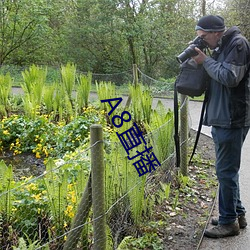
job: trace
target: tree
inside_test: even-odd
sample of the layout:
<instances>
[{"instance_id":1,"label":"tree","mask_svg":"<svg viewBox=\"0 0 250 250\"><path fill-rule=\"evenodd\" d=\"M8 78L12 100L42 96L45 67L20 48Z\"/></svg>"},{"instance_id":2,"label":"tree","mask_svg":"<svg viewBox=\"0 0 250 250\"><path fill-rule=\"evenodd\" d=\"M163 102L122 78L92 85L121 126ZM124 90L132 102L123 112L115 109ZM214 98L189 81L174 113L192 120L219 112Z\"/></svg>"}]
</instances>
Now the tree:
<instances>
[{"instance_id":1,"label":"tree","mask_svg":"<svg viewBox=\"0 0 250 250\"><path fill-rule=\"evenodd\" d=\"M249 39L250 39L250 2L247 0L225 0L223 6L224 7L222 11L221 12L222 14L225 19L226 24L228 27L233 26L239 26L243 34Z\"/></svg>"},{"instance_id":2,"label":"tree","mask_svg":"<svg viewBox=\"0 0 250 250\"><path fill-rule=\"evenodd\" d=\"M9 0L5 1L0 1L0 34L1 32L0 41L1 45L0 52L0 66L9 58L27 43L30 41L34 41L43 31L44 27L43 25L45 18L46 10L43 6L42 1L34 0L36 1L22 0ZM38 48L42 46L40 39L38 44L33 43L34 47L28 49L25 53L31 53Z\"/></svg>"}]
</instances>

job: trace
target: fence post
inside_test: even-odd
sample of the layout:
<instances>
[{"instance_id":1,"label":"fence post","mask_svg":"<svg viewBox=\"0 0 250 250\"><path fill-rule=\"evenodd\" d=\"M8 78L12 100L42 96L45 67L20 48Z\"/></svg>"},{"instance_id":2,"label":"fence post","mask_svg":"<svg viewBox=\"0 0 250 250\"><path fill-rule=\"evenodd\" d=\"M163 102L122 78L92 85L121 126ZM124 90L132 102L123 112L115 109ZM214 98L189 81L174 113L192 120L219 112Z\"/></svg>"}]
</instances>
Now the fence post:
<instances>
[{"instance_id":1,"label":"fence post","mask_svg":"<svg viewBox=\"0 0 250 250\"><path fill-rule=\"evenodd\" d=\"M135 64L133 64L133 84L136 86L138 83L138 74L137 65ZM128 97L125 107L126 110L130 105L131 103L131 96L129 93Z\"/></svg>"},{"instance_id":2,"label":"fence post","mask_svg":"<svg viewBox=\"0 0 250 250\"><path fill-rule=\"evenodd\" d=\"M98 124L95 124L90 127L91 147L91 159L92 181L92 194L93 216L93 229L94 239L93 250L106 250L106 229L105 204L104 181L104 156L103 137L103 133L102 126Z\"/></svg>"},{"instance_id":3,"label":"fence post","mask_svg":"<svg viewBox=\"0 0 250 250\"><path fill-rule=\"evenodd\" d=\"M188 97L185 95L180 94L181 100L180 119L180 156L181 154L180 164L181 174L185 176L187 176L188 172Z\"/></svg>"},{"instance_id":4,"label":"fence post","mask_svg":"<svg viewBox=\"0 0 250 250\"><path fill-rule=\"evenodd\" d=\"M91 175L90 175L86 186L79 204L77 212L72 224L70 232L67 237L67 239L64 245L63 250L68 250L75 249L77 248L77 244L80 238L81 234L83 230L83 226L87 219L91 206L91 197L92 199L91 192Z\"/></svg>"},{"instance_id":5,"label":"fence post","mask_svg":"<svg viewBox=\"0 0 250 250\"><path fill-rule=\"evenodd\" d=\"M137 65L135 64L133 64L133 81L134 85L137 85L138 83L138 74Z\"/></svg>"}]
</instances>

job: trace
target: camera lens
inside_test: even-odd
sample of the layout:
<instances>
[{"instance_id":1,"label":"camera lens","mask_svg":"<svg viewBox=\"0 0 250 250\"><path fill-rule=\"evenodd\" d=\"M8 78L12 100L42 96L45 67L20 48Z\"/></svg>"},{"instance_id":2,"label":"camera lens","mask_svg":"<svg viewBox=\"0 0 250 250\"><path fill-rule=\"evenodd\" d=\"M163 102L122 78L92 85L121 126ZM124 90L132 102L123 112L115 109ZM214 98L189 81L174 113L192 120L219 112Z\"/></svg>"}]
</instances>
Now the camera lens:
<instances>
[{"instance_id":1,"label":"camera lens","mask_svg":"<svg viewBox=\"0 0 250 250\"><path fill-rule=\"evenodd\" d=\"M189 58L194 56L198 54L195 50L196 45L192 44L189 47L184 50L181 54L177 56L177 60L179 63L183 63L185 61Z\"/></svg>"},{"instance_id":2,"label":"camera lens","mask_svg":"<svg viewBox=\"0 0 250 250\"><path fill-rule=\"evenodd\" d=\"M178 62L181 63L182 63L191 57L192 57L199 54L195 51L195 47L197 47L201 50L205 49L207 47L207 43L200 37L198 36L192 41L191 45L186 48L181 54L176 57Z\"/></svg>"}]
</instances>

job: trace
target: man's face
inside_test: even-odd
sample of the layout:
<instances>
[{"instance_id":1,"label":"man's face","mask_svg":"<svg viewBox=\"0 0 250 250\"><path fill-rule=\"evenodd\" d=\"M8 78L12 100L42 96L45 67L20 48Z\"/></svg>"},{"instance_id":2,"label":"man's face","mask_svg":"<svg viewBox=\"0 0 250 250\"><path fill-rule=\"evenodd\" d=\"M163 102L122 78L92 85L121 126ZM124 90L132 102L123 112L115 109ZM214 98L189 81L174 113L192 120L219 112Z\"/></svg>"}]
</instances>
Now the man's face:
<instances>
[{"instance_id":1,"label":"man's face","mask_svg":"<svg viewBox=\"0 0 250 250\"><path fill-rule=\"evenodd\" d=\"M220 41L221 33L222 32L208 32L201 30L197 30L196 32L198 36L202 38L207 43L209 48L211 49L215 49L218 45L219 39Z\"/></svg>"}]
</instances>

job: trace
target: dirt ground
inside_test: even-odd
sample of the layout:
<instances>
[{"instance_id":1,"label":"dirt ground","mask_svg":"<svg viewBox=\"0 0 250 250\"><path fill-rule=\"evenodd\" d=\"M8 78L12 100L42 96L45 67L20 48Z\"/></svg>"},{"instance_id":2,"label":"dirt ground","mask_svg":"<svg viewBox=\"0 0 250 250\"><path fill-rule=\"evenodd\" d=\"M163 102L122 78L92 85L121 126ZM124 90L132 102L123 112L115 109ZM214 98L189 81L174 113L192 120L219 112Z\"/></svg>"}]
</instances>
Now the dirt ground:
<instances>
[{"instance_id":1,"label":"dirt ground","mask_svg":"<svg viewBox=\"0 0 250 250\"><path fill-rule=\"evenodd\" d=\"M167 203L162 207L167 215L168 224L167 228L161 230L160 234L164 235L163 242L164 240L164 249L169 250L192 250L199 249L204 231L211 212L213 208L217 191L217 181L215 173L214 162L215 158L213 141L210 137L201 134L197 149L197 153L193 162L189 167L189 172L188 174L191 181L183 188L179 188L179 200L176 209L173 209L173 205L171 202ZM191 131L191 141L190 146L192 149L195 132ZM171 195L173 201L176 197L176 193Z\"/></svg>"}]
</instances>

